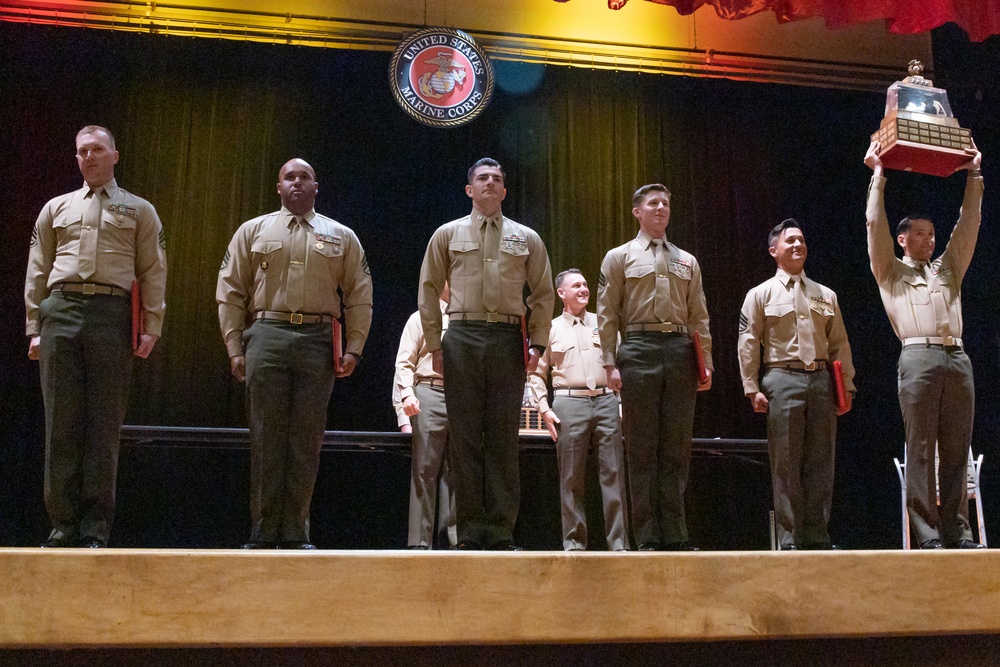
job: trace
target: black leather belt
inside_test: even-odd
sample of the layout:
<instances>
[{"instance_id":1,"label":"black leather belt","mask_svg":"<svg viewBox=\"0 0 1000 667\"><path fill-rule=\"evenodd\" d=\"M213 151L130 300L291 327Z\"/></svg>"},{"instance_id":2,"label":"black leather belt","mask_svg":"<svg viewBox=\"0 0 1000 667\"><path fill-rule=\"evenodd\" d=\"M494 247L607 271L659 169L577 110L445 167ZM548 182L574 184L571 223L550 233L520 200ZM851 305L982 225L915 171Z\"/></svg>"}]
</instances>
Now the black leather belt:
<instances>
[{"instance_id":1,"label":"black leather belt","mask_svg":"<svg viewBox=\"0 0 1000 667\"><path fill-rule=\"evenodd\" d=\"M120 297L126 297L130 296L130 292L121 288L113 286L93 283L58 283L53 287L52 291L56 291L76 293L87 295L108 295Z\"/></svg>"},{"instance_id":2,"label":"black leather belt","mask_svg":"<svg viewBox=\"0 0 1000 667\"><path fill-rule=\"evenodd\" d=\"M272 320L288 322L295 325L302 324L329 323L333 321L332 315L320 314L289 313L278 311L257 311L252 318L255 320Z\"/></svg>"},{"instance_id":3,"label":"black leather belt","mask_svg":"<svg viewBox=\"0 0 1000 667\"><path fill-rule=\"evenodd\" d=\"M449 314L449 321L480 321L492 323L520 324L521 320L520 316L509 315L496 313L475 313L458 312Z\"/></svg>"},{"instance_id":4,"label":"black leather belt","mask_svg":"<svg viewBox=\"0 0 1000 667\"><path fill-rule=\"evenodd\" d=\"M775 362L766 364L767 370L778 369L789 370L803 372L813 372L825 369L827 366L827 360L817 360L809 364L806 364L800 361L791 361Z\"/></svg>"}]
</instances>

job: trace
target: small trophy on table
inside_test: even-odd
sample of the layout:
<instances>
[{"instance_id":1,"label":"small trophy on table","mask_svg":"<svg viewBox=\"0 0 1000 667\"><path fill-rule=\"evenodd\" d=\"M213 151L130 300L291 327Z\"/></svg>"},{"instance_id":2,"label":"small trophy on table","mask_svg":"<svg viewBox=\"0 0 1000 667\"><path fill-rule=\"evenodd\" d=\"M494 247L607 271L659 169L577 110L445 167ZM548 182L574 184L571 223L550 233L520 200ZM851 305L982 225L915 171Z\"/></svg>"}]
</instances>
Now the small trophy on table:
<instances>
[{"instance_id":1,"label":"small trophy on table","mask_svg":"<svg viewBox=\"0 0 1000 667\"><path fill-rule=\"evenodd\" d=\"M916 172L936 176L947 176L970 159L964 148L973 149L973 144L970 130L961 127L953 116L946 91L932 86L932 82L922 76L923 64L918 60L911 60L908 67L909 76L888 87L885 114L879 130L870 137L881 144L879 157L885 168Z\"/></svg>"}]
</instances>

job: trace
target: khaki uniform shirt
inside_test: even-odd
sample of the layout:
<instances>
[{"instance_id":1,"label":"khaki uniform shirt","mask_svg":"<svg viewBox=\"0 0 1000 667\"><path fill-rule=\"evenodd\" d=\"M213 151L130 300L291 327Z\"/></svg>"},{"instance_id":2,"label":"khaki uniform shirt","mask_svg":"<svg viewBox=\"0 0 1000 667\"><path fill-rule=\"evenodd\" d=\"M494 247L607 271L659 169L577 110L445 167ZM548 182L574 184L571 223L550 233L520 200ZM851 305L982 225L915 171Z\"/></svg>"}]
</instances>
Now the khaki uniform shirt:
<instances>
[{"instance_id":1,"label":"khaki uniform shirt","mask_svg":"<svg viewBox=\"0 0 1000 667\"><path fill-rule=\"evenodd\" d=\"M442 376L433 370L432 358L425 343L419 312L415 312L409 318L402 333L395 363L392 398L393 407L397 417L397 427L411 423L403 411L403 400L414 396L413 386L421 380L430 379L442 380ZM446 312L447 302L440 301L443 331L447 329L448 319Z\"/></svg>"},{"instance_id":2,"label":"khaki uniform shirt","mask_svg":"<svg viewBox=\"0 0 1000 667\"><path fill-rule=\"evenodd\" d=\"M585 311L582 320L565 311L560 316L552 320L549 344L541 358L536 371L528 375L529 385L538 404L539 413L545 413L550 409L545 378L551 373L552 388L598 389L606 386L606 375L602 362L601 345L596 315Z\"/></svg>"},{"instance_id":3,"label":"khaki uniform shirt","mask_svg":"<svg viewBox=\"0 0 1000 667\"><path fill-rule=\"evenodd\" d=\"M980 229L983 177L968 176L960 215L944 253L929 263L917 262L907 256L901 260L895 257L893 241L884 210L884 196L885 178L873 177L869 188L867 206L868 247L872 271L878 285L882 301L894 331L900 340L911 337L961 337L963 328L961 305L961 283L972 258Z\"/></svg>"},{"instance_id":4,"label":"khaki uniform shirt","mask_svg":"<svg viewBox=\"0 0 1000 667\"><path fill-rule=\"evenodd\" d=\"M230 357L243 355L242 332L249 324L250 315L259 311L289 312L286 302L287 277L290 257L291 225L295 216L283 207L280 211L257 217L241 225L228 246L219 274L216 296L222 333ZM338 317L343 306L347 342L344 352L360 357L371 326L372 314L372 281L363 249L354 231L327 217L311 211L304 217L311 229L306 235L303 307L299 310L304 314L324 314ZM338 288L343 292L343 299L338 294Z\"/></svg>"},{"instance_id":5,"label":"khaki uniform shirt","mask_svg":"<svg viewBox=\"0 0 1000 667\"><path fill-rule=\"evenodd\" d=\"M758 380L761 358L761 346L764 350L763 359L765 364L789 361L800 361L793 284L788 273L778 268L776 275L748 292L741 311L738 351L744 393L750 395L760 391ZM828 288L807 278L804 270L801 275L810 312L816 360L841 361L845 391L855 391L853 380L855 374L851 351L836 294Z\"/></svg>"},{"instance_id":6,"label":"khaki uniform shirt","mask_svg":"<svg viewBox=\"0 0 1000 667\"><path fill-rule=\"evenodd\" d=\"M615 366L618 336L625 334L626 325L638 323L656 323L660 321L654 314L658 283L666 281L669 315L668 322L688 326L690 336L696 330L700 334L706 369L713 370L709 321L699 264L694 256L671 243L666 242L668 275L661 275L656 272L656 260L652 239L641 230L636 238L608 252L602 263L597 302L597 316L603 350L603 365Z\"/></svg>"},{"instance_id":7,"label":"khaki uniform shirt","mask_svg":"<svg viewBox=\"0 0 1000 667\"><path fill-rule=\"evenodd\" d=\"M518 317L524 316L526 312L523 290L526 283L530 291L527 304L534 315L528 324L530 344L545 348L548 344L550 320L555 298L548 255L543 242L536 232L498 213L490 219L473 209L470 215L447 223L436 230L429 242L421 270L419 296L419 307L427 346L430 353L441 348L442 316L437 304L446 280L450 285L449 313L486 313L483 298L487 258L483 248L487 223L500 225L500 244L498 256L500 284L494 287L499 298L497 313Z\"/></svg>"},{"instance_id":8,"label":"khaki uniform shirt","mask_svg":"<svg viewBox=\"0 0 1000 667\"><path fill-rule=\"evenodd\" d=\"M154 207L149 202L118 187L113 179L102 186L105 190L100 226L98 230L95 272L84 281L78 273L78 256L83 217L91 202L91 188L85 184L81 189L50 200L38 215L31 240L25 285L26 321L26 335L33 336L40 335L39 305L49 294L54 285L64 282L79 283L83 282L114 286L131 293L133 280L140 286L146 333L160 336L165 308L165 292L167 267L162 226Z\"/></svg>"}]
</instances>

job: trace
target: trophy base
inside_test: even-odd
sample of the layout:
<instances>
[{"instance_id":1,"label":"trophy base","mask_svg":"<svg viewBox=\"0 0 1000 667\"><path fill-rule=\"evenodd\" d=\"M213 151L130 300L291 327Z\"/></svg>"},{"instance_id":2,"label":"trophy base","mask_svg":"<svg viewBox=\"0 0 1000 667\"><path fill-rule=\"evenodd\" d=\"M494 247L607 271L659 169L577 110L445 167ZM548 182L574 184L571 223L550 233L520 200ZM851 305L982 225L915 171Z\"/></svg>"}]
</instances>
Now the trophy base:
<instances>
[{"instance_id":1,"label":"trophy base","mask_svg":"<svg viewBox=\"0 0 1000 667\"><path fill-rule=\"evenodd\" d=\"M884 168L914 172L929 175L943 177L949 176L958 168L970 160L971 156L962 150L950 149L903 141L898 141L887 148L883 148L879 156Z\"/></svg>"},{"instance_id":2,"label":"trophy base","mask_svg":"<svg viewBox=\"0 0 1000 667\"><path fill-rule=\"evenodd\" d=\"M908 171L943 177L949 175L972 157L962 149L973 147L971 133L967 129L901 118L885 118L878 132L871 134L871 140L880 142L881 148L879 155L884 168Z\"/></svg>"}]
</instances>

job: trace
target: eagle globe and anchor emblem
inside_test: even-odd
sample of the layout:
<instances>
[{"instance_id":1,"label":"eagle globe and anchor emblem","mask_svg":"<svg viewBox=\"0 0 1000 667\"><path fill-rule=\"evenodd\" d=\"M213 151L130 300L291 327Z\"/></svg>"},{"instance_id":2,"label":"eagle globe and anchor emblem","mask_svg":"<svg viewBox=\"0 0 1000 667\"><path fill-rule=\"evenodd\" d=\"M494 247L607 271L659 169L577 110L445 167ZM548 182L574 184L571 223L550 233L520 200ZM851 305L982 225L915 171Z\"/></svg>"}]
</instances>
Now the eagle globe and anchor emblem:
<instances>
[{"instance_id":1,"label":"eagle globe and anchor emblem","mask_svg":"<svg viewBox=\"0 0 1000 667\"><path fill-rule=\"evenodd\" d=\"M399 45L393 55L390 66L390 85L396 101L411 117L424 124L436 127L452 127L468 123L481 113L490 101L494 87L493 72L488 58L471 36L459 30L444 28L428 28L412 34Z\"/></svg>"}]
</instances>

